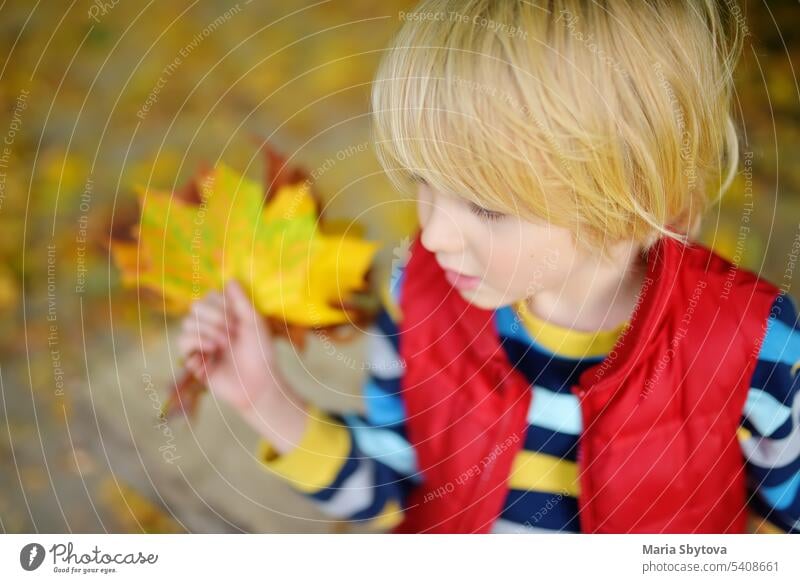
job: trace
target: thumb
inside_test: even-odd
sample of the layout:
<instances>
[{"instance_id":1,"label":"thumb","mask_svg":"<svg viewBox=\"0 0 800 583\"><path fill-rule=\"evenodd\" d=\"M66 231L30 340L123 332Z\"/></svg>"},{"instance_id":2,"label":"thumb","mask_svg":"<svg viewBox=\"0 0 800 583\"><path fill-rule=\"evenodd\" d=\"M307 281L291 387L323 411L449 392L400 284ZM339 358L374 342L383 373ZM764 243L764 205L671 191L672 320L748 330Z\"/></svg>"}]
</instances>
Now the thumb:
<instances>
[{"instance_id":1,"label":"thumb","mask_svg":"<svg viewBox=\"0 0 800 583\"><path fill-rule=\"evenodd\" d=\"M224 298L231 304L233 311L239 318L241 323L247 322L259 317L259 316L252 303L245 294L237 280L231 279L226 284L223 291Z\"/></svg>"}]
</instances>

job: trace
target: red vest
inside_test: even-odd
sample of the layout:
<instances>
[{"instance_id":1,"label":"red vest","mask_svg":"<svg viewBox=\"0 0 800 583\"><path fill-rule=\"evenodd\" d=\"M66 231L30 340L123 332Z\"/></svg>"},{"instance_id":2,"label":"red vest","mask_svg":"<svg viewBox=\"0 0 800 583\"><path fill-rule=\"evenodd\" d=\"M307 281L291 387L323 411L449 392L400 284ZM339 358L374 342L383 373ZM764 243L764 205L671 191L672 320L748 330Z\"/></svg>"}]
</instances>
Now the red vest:
<instances>
[{"instance_id":1,"label":"red vest","mask_svg":"<svg viewBox=\"0 0 800 583\"><path fill-rule=\"evenodd\" d=\"M772 304L779 289L746 270L738 268L698 243L685 245L663 236L646 254L647 275L629 326L603 361L585 370L571 390L579 398L584 429L578 441L579 517L582 532L623 533L688 533L744 532L746 515L744 461L736 434ZM506 500L511 463L524 442L532 390L522 373L512 366L498 338L492 311L469 304L447 281L433 254L424 248L417 233L406 268L401 300L400 355L407 366L401 384L409 440L415 449L423 481L410 494L404 520L393 532L489 533Z\"/></svg>"}]
</instances>

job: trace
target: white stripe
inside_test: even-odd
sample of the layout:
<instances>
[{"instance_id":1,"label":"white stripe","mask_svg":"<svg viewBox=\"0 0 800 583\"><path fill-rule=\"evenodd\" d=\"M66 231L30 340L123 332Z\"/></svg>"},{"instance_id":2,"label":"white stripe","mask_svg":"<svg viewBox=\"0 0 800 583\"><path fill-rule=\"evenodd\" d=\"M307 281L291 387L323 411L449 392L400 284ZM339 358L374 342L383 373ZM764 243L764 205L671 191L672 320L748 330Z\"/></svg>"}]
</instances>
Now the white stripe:
<instances>
[{"instance_id":1,"label":"white stripe","mask_svg":"<svg viewBox=\"0 0 800 583\"><path fill-rule=\"evenodd\" d=\"M792 430L786 437L779 439L761 438L755 437L739 442L746 458L749 462L763 468L778 468L788 465L800 457L800 393L797 393L794 398L791 414L792 418Z\"/></svg>"},{"instance_id":2,"label":"white stripe","mask_svg":"<svg viewBox=\"0 0 800 583\"><path fill-rule=\"evenodd\" d=\"M374 326L369 329L366 351L369 367L369 373L376 377L384 380L397 378L403 375L404 370L401 359L389 338L378 327Z\"/></svg>"},{"instance_id":3,"label":"white stripe","mask_svg":"<svg viewBox=\"0 0 800 583\"><path fill-rule=\"evenodd\" d=\"M568 531L560 530L552 530L539 527L534 527L501 518L499 518L492 524L491 534L572 534Z\"/></svg>"},{"instance_id":4,"label":"white stripe","mask_svg":"<svg viewBox=\"0 0 800 583\"><path fill-rule=\"evenodd\" d=\"M400 435L391 430L357 425L352 418L347 418L353 431L358 449L364 454L392 468L401 474L408 476L417 472L417 464L415 451L410 443Z\"/></svg>"},{"instance_id":5,"label":"white stripe","mask_svg":"<svg viewBox=\"0 0 800 583\"><path fill-rule=\"evenodd\" d=\"M778 401L775 397L763 390L754 387L749 389L744 409L744 414L762 436L768 437L784 424L787 419L791 416L791 409Z\"/></svg>"},{"instance_id":6,"label":"white stripe","mask_svg":"<svg viewBox=\"0 0 800 583\"><path fill-rule=\"evenodd\" d=\"M571 393L558 393L535 384L528 416L528 423L551 430L574 435L580 435L582 428L582 421L579 399Z\"/></svg>"}]
</instances>

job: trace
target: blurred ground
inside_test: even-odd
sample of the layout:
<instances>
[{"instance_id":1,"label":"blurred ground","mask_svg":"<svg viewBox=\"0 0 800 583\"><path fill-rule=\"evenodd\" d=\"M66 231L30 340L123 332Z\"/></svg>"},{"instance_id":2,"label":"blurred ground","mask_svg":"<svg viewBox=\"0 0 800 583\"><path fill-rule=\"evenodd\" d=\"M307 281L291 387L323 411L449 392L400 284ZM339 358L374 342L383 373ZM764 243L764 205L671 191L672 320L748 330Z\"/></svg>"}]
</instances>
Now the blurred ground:
<instances>
[{"instance_id":1,"label":"blurred ground","mask_svg":"<svg viewBox=\"0 0 800 583\"><path fill-rule=\"evenodd\" d=\"M0 160L5 177L0 209L0 326L3 427L0 433L0 528L7 532L328 531L341 528L261 470L253 457L255 435L210 399L204 401L195 426L179 420L158 428L152 396L162 399L176 368L175 325L131 291L120 289L118 275L102 249L111 223L137 211L132 185L139 183L167 190L184 183L203 162L222 161L258 180L265 171L257 143L265 138L315 175L331 218L360 216L370 238L389 242L411 227L414 209L395 202L369 147L368 105L369 85L380 51L397 25L396 7L352 0L347 2L212 2L39 4L12 1L0 7L0 41L7 56L0 84L4 121L12 142L9 155ZM327 377L338 377L343 394L357 390L357 382L328 364ZM346 397L333 398L330 407L347 405ZM287 344L285 363L298 361Z\"/></svg>"},{"instance_id":2,"label":"blurred ground","mask_svg":"<svg viewBox=\"0 0 800 583\"><path fill-rule=\"evenodd\" d=\"M399 25L398 10L410 10L414 2L353 0L321 2L110 2L33 3L17 0L0 5L2 131L5 148L0 150L0 461L0 529L5 532L325 532L354 530L318 514L310 504L262 471L253 457L255 436L228 411L205 398L195 425L177 421L158 428L153 402L174 375L176 323L119 286L118 274L103 249L111 222L136 212L133 183L168 189L184 183L202 161L223 161L257 179L264 170L254 139L267 139L316 175L331 217L358 218L371 238L385 242L382 266L391 258L391 247L414 226L414 208L397 198L380 172L369 145L368 87L380 52ZM787 256L800 232L800 108L792 63L798 61L797 5L751 3L746 17L752 36L737 76L737 107L744 122L742 173L717 212L708 216L702 240L797 295L797 272L787 273ZM301 358L283 344L285 369L319 402L333 409L357 406L358 372L322 355L313 343ZM357 342L341 349L356 356L363 347Z\"/></svg>"}]
</instances>

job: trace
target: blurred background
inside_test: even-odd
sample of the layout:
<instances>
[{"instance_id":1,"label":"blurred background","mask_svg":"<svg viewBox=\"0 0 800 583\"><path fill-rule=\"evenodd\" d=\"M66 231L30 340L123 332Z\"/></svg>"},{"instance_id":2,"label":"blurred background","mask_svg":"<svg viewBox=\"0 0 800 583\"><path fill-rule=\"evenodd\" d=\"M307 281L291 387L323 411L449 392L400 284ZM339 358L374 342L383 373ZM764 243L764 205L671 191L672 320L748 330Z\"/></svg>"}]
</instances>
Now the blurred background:
<instances>
[{"instance_id":1,"label":"blurred background","mask_svg":"<svg viewBox=\"0 0 800 583\"><path fill-rule=\"evenodd\" d=\"M0 104L0 328L0 531L5 532L347 532L358 528L330 520L259 466L254 456L255 435L230 412L205 398L193 424L178 420L160 426L153 407L177 372L176 322L123 286L106 250L110 225L135 218L138 210L133 185L141 184L168 191L184 185L202 163L222 162L259 181L265 166L257 145L265 139L314 176L330 218L357 219L367 238L385 243L377 264L388 265L393 249L415 227L415 208L392 190L373 156L368 119L370 84L380 54L401 23L397 12L413 9L413 1L334 0L317 2L219 1L132 2L127 0L44 2L0 2ZM741 2L749 33L737 75L736 106L742 140L741 174L718 208L706 218L702 241L799 297L800 269L790 268L800 246L800 96L794 67L800 52L797 2ZM330 409L357 407L358 372L321 357L312 344L303 355L282 345L286 374L338 380L342 395L308 384L308 394ZM356 341L346 348L357 353L364 348Z\"/></svg>"}]
</instances>

